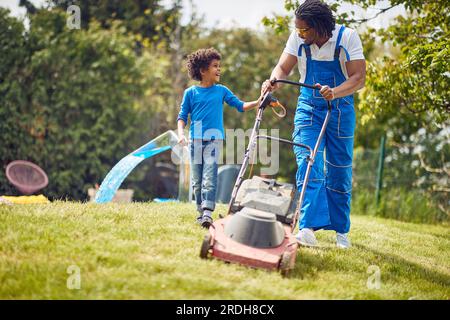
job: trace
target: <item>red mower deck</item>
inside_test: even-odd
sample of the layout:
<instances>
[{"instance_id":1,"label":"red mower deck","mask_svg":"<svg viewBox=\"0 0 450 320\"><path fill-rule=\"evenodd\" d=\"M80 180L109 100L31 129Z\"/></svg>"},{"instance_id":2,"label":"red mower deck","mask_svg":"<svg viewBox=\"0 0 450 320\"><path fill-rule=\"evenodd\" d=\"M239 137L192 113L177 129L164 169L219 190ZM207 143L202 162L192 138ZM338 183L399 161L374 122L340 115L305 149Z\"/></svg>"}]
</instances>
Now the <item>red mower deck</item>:
<instances>
[{"instance_id":1,"label":"red mower deck","mask_svg":"<svg viewBox=\"0 0 450 320\"><path fill-rule=\"evenodd\" d=\"M201 258L214 257L227 262L232 262L251 267L257 268L261 268L275 271L279 269L282 273L286 273L294 267L296 258L296 254L298 246L296 239L291 232L290 226L283 225L285 232L285 237L282 243L278 247L272 248L256 248L239 243L226 236L224 232L224 226L231 217L230 215L213 223L204 239L201 250Z\"/></svg>"}]
</instances>

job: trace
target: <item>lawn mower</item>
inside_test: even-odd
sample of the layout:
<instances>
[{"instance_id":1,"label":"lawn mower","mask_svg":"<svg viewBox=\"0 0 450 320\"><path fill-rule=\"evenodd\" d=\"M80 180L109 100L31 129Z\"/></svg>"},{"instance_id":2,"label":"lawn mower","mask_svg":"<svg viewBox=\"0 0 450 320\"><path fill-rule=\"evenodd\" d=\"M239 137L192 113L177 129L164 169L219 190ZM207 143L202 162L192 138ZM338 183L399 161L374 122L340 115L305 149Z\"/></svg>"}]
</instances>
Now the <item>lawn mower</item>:
<instances>
[{"instance_id":1,"label":"lawn mower","mask_svg":"<svg viewBox=\"0 0 450 320\"><path fill-rule=\"evenodd\" d=\"M279 270L284 277L294 268L298 243L293 233L298 220L309 178L310 172L323 137L331 114L331 104L328 100L328 111L314 149L306 145L275 137L259 135L259 130L262 119L263 113L267 106L274 106L280 102L268 91L263 97L259 105L254 125L241 167L232 192L227 215L214 222L210 227L202 242L200 253L200 257L205 259L210 257L255 268L261 268L269 270ZM278 182L274 179L269 179L257 176L244 180L244 176L248 166L251 156L256 149L258 139L266 139L304 148L308 150L307 165L304 182L300 194L294 185ZM285 80L272 80L272 84L279 82L319 90L321 88L302 83Z\"/></svg>"}]
</instances>

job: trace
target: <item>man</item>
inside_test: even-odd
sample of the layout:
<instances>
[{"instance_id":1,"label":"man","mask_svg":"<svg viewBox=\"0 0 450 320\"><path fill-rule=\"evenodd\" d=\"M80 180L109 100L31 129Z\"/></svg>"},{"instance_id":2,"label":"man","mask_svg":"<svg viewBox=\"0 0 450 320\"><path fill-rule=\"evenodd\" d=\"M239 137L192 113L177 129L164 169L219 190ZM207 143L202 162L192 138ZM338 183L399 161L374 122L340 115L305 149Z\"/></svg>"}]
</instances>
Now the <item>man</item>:
<instances>
[{"instance_id":1,"label":"man","mask_svg":"<svg viewBox=\"0 0 450 320\"><path fill-rule=\"evenodd\" d=\"M314 231L321 229L336 231L337 247L342 248L350 248L349 238L352 179L352 165L355 117L353 93L363 87L365 82L365 62L360 38L354 30L335 24L335 19L329 6L318 0L306 0L295 12L295 30L290 36L278 63L272 71L271 79L285 79L290 73L295 65L298 64L302 82L320 87L320 91L305 88L301 89L294 121L293 141L314 147L327 111L327 100L332 102L332 111L330 120L311 173L299 219L299 231L296 237L301 245L316 246L317 242ZM307 164L306 160L307 150L295 146L294 150L298 167L296 178L298 190L302 187ZM277 90L279 84L271 85L270 80L266 80L262 86L262 92Z\"/></svg>"}]
</instances>

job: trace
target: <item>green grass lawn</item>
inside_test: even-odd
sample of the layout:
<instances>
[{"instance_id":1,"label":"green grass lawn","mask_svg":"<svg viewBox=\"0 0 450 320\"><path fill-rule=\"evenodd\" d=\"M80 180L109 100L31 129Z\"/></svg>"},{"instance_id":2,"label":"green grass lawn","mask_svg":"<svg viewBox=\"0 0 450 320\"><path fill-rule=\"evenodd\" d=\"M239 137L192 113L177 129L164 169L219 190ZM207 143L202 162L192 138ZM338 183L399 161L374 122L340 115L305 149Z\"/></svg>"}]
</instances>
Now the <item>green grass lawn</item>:
<instances>
[{"instance_id":1,"label":"green grass lawn","mask_svg":"<svg viewBox=\"0 0 450 320\"><path fill-rule=\"evenodd\" d=\"M68 202L54 202L47 205L0 205L0 299L450 299L450 235L448 226L417 224L359 215L352 215L351 238L354 246L349 250L335 249L334 232L322 231L316 233L322 247L314 249L299 248L296 265L289 278L284 278L278 273L252 269L215 260L203 260L199 258L199 250L205 231L194 223L196 213L193 205L173 203L144 203L99 205ZM80 271L80 289L68 289L67 283L74 279L70 266ZM226 207L221 204L216 212L226 213ZM379 289L373 286L379 270Z\"/></svg>"}]
</instances>

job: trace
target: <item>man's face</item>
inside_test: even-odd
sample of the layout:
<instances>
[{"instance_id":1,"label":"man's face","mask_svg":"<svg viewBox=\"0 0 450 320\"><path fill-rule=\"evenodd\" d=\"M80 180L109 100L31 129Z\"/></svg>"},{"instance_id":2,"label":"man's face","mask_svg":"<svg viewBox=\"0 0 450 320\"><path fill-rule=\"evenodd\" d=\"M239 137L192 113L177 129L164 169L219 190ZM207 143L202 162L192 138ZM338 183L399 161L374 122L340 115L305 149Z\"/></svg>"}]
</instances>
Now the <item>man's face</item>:
<instances>
[{"instance_id":1,"label":"man's face","mask_svg":"<svg viewBox=\"0 0 450 320\"><path fill-rule=\"evenodd\" d=\"M211 81L215 83L220 81L220 60L214 59L210 62L208 69L204 70L201 71L203 81Z\"/></svg>"},{"instance_id":2,"label":"man's face","mask_svg":"<svg viewBox=\"0 0 450 320\"><path fill-rule=\"evenodd\" d=\"M316 38L316 33L314 29L308 26L308 24L303 20L299 19L295 19L295 24L297 35L304 40L304 43L308 45L312 44Z\"/></svg>"}]
</instances>

